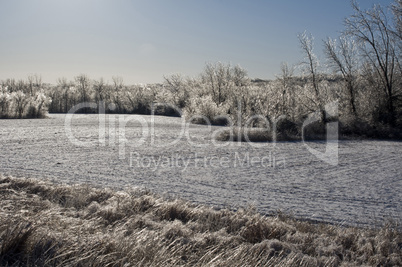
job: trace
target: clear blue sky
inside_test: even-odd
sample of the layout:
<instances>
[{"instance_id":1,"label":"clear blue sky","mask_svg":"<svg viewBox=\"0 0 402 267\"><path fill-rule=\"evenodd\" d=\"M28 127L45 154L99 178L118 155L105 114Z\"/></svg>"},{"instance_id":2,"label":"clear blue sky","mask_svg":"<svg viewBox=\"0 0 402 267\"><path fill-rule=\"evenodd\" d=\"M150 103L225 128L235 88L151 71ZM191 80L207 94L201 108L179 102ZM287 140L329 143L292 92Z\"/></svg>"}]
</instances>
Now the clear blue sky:
<instances>
[{"instance_id":1,"label":"clear blue sky","mask_svg":"<svg viewBox=\"0 0 402 267\"><path fill-rule=\"evenodd\" d=\"M117 75L122 76L126 84L163 82L163 75L178 73L190 76L199 75L206 63L219 61L244 67L252 78L272 78L279 73L281 62L296 63L302 59L298 42L297 34L306 30L314 35L318 55L322 49L322 40L328 37L336 38L343 29L343 19L352 13L349 0L274 0L270 1L222 0L149 0L145 1L113 0L108 1L104 0L0 0L0 80L8 78L24 79L30 74L40 74L45 82L56 84L57 77L66 77L70 79L82 72L95 80L102 77L110 81L112 76ZM374 4L389 5L393 0L359 0L361 8L369 8Z\"/></svg>"}]
</instances>

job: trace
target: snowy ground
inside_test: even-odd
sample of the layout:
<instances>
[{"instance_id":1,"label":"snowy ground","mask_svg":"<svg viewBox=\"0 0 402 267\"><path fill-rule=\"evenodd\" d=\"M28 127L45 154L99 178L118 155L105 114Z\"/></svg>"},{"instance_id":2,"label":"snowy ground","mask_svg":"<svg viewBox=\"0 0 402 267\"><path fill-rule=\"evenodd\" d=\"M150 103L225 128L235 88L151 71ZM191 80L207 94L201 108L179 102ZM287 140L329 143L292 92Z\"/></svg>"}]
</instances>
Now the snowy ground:
<instances>
[{"instance_id":1,"label":"snowy ground","mask_svg":"<svg viewBox=\"0 0 402 267\"><path fill-rule=\"evenodd\" d=\"M198 203L231 208L244 207L252 203L260 212L269 214L279 209L299 217L347 225L370 226L381 226L388 218L402 222L402 142L380 141L339 141L339 163L334 166L323 161L308 151L307 146L324 152L326 143L322 142L288 142L251 144L214 142L211 135L222 128L184 124L181 118L154 117L154 128L151 116L127 115L107 115L99 119L98 115L74 115L70 127L64 116L52 114L49 119L37 120L0 120L0 173L9 175L51 179L65 183L90 183L98 186L125 189L138 186L148 188L157 193L180 197ZM128 121L124 127L123 119Z\"/></svg>"}]
</instances>

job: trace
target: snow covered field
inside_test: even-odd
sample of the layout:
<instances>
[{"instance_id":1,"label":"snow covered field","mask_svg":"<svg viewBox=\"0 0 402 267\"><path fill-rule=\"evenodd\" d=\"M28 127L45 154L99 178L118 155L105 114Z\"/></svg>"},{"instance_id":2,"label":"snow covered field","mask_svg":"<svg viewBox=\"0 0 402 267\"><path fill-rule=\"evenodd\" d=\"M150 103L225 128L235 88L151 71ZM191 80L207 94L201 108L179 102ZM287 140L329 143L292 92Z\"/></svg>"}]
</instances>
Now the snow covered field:
<instances>
[{"instance_id":1,"label":"snow covered field","mask_svg":"<svg viewBox=\"0 0 402 267\"><path fill-rule=\"evenodd\" d=\"M364 226L380 226L388 219L402 221L402 142L382 141L340 141L338 164L334 166L323 161L308 151L307 146L321 151L325 150L325 142L288 142L249 144L245 143L225 143L213 141L212 135L223 128L187 124L180 118L157 117L134 115L107 115L100 118L96 115L74 115L70 124L66 122L64 114L52 114L49 119L37 120L0 120L0 173L8 175L51 179L63 183L90 183L102 187L113 187L124 189L141 186L157 193L180 197L195 202L219 207L238 208L252 204L262 213L269 213L280 210L298 217L340 224Z\"/></svg>"}]
</instances>

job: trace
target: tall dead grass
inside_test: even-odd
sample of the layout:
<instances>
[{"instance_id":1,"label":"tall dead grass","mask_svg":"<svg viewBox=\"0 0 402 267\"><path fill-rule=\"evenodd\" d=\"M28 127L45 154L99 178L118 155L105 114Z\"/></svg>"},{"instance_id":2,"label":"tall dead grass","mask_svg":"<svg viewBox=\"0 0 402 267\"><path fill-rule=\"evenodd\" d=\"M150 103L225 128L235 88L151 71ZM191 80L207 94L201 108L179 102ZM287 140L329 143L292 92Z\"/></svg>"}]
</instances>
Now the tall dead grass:
<instances>
[{"instance_id":1,"label":"tall dead grass","mask_svg":"<svg viewBox=\"0 0 402 267\"><path fill-rule=\"evenodd\" d=\"M399 225L389 224L380 229L365 229L341 227L327 224L315 224L281 215L270 217L262 216L251 209L238 211L218 210L203 206L199 206L180 200L167 200L146 191L134 190L119 192L108 189L101 189L80 185L58 185L42 180L25 179L0 176L0 265L7 266L362 266L402 266L402 236Z\"/></svg>"}]
</instances>

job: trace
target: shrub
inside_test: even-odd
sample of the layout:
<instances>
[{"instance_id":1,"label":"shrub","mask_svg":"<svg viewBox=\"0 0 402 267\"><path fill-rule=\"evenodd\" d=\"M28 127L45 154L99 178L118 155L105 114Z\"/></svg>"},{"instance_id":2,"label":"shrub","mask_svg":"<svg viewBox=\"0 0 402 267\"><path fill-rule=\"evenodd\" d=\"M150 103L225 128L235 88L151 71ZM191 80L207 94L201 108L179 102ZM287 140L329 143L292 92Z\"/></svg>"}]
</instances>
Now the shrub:
<instances>
[{"instance_id":1,"label":"shrub","mask_svg":"<svg viewBox=\"0 0 402 267\"><path fill-rule=\"evenodd\" d=\"M170 105L166 103L158 103L155 105L154 103L154 115L170 116L175 117L181 117L181 110L180 110L174 106Z\"/></svg>"},{"instance_id":2,"label":"shrub","mask_svg":"<svg viewBox=\"0 0 402 267\"><path fill-rule=\"evenodd\" d=\"M267 129L261 128L239 128L235 127L237 128L232 128L222 131L217 135L216 140L221 141L225 141L246 142L268 142L273 141L273 137L271 131Z\"/></svg>"},{"instance_id":3,"label":"shrub","mask_svg":"<svg viewBox=\"0 0 402 267\"><path fill-rule=\"evenodd\" d=\"M315 121L307 125L302 129L303 133L304 140L324 140L326 137L326 124L321 121Z\"/></svg>"},{"instance_id":4,"label":"shrub","mask_svg":"<svg viewBox=\"0 0 402 267\"><path fill-rule=\"evenodd\" d=\"M0 118L41 118L45 117L47 110L48 105L51 103L51 99L45 95L42 90L37 92L32 96L21 91L12 92L10 93L7 87L2 87L0 84Z\"/></svg>"},{"instance_id":5,"label":"shrub","mask_svg":"<svg viewBox=\"0 0 402 267\"><path fill-rule=\"evenodd\" d=\"M300 140L300 128L296 123L292 121L287 118L280 120L276 123L276 137L278 141Z\"/></svg>"},{"instance_id":6,"label":"shrub","mask_svg":"<svg viewBox=\"0 0 402 267\"><path fill-rule=\"evenodd\" d=\"M341 119L339 123L340 127L340 132L343 138L369 138L392 139L402 139L402 133L401 128L397 127L392 127L388 124L385 124L377 122L371 122L354 117L346 117Z\"/></svg>"},{"instance_id":7,"label":"shrub","mask_svg":"<svg viewBox=\"0 0 402 267\"><path fill-rule=\"evenodd\" d=\"M211 95L206 95L199 98L194 97L190 99L190 103L188 107L185 108L185 116L193 123L202 124L206 124L210 123L212 125L228 125L230 120L225 116L223 116L227 114L227 108L224 104L218 105L214 102Z\"/></svg>"}]
</instances>

